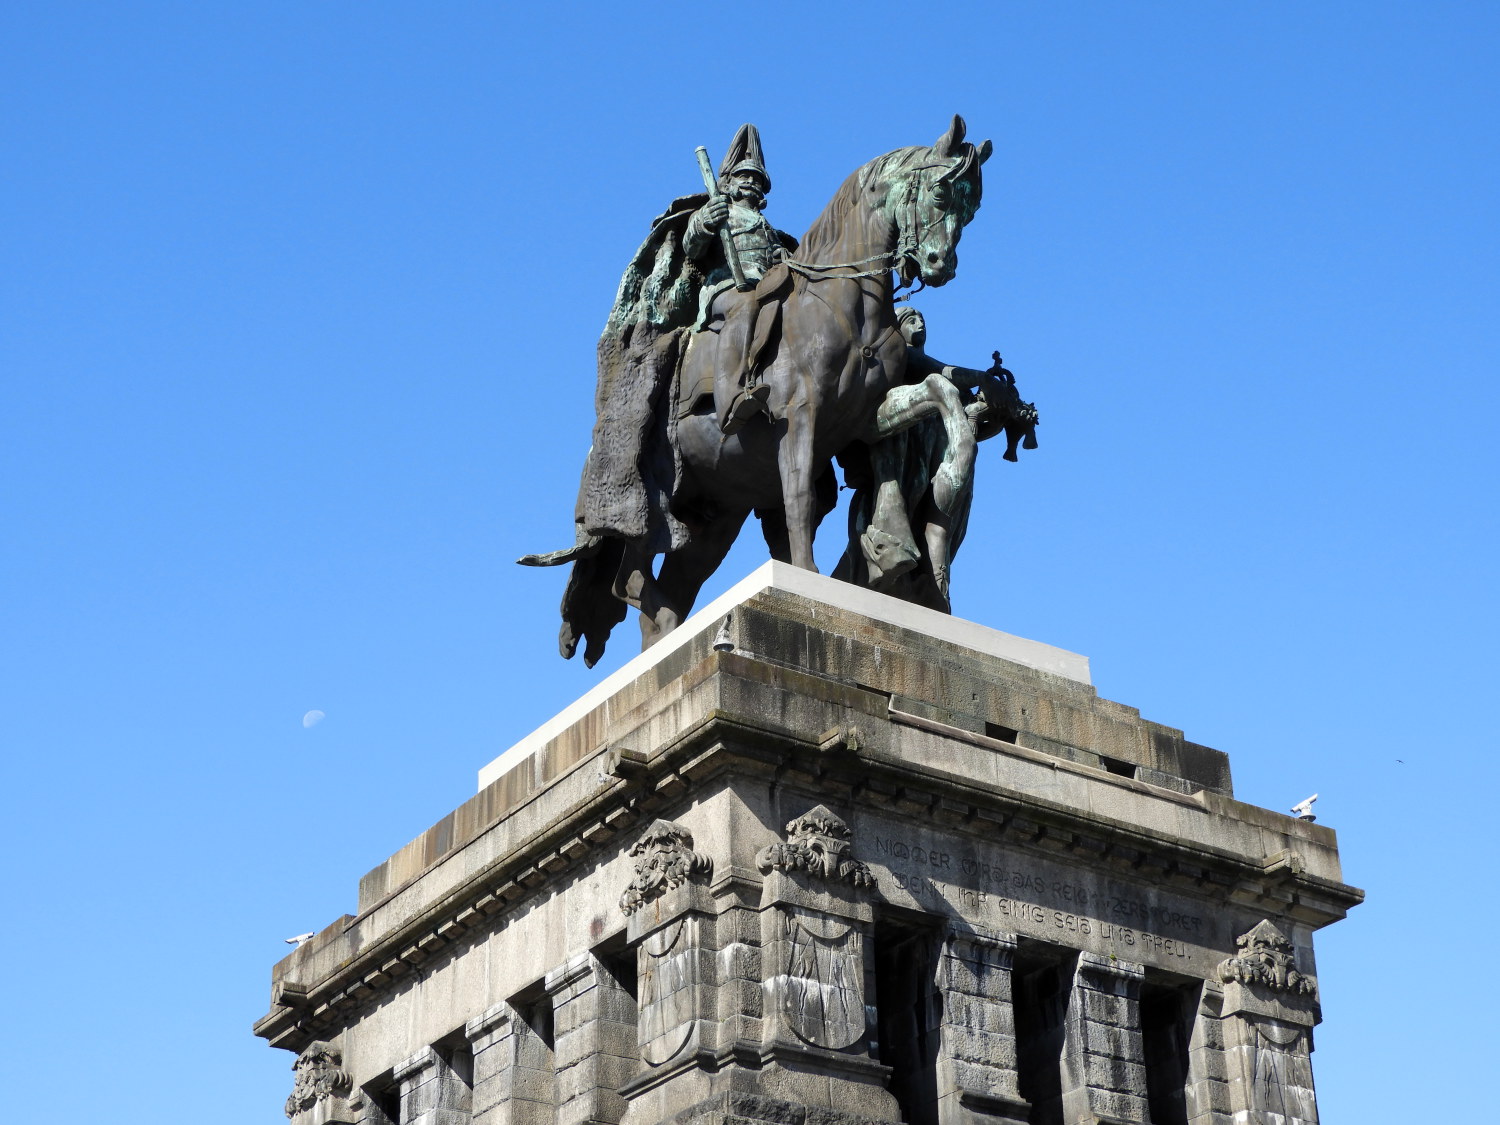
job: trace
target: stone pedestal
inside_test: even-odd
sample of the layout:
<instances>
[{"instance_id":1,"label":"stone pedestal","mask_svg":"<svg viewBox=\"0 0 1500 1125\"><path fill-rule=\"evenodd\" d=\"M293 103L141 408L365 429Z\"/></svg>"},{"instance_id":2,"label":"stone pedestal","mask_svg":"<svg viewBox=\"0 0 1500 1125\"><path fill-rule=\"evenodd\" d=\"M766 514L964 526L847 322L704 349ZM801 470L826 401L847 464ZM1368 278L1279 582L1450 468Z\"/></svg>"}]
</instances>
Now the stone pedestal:
<instances>
[{"instance_id":1,"label":"stone pedestal","mask_svg":"<svg viewBox=\"0 0 1500 1125\"><path fill-rule=\"evenodd\" d=\"M256 1033L298 1055L287 1114L294 1125L871 1125L884 1121L922 1125L1316 1125L1310 1058L1318 1008L1311 936L1361 900L1342 880L1331 830L1233 800L1227 757L1094 692L1084 658L772 563L482 770L480 793L362 879L357 907L275 966L271 1005Z\"/></svg>"}]
</instances>

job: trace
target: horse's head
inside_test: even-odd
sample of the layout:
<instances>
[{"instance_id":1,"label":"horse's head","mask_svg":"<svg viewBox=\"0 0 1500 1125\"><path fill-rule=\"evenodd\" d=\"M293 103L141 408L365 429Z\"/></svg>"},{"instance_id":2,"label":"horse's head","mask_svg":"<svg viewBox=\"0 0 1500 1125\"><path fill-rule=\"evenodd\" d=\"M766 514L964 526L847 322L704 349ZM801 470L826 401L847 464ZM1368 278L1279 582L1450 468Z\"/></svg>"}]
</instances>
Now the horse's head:
<instances>
[{"instance_id":1,"label":"horse's head","mask_svg":"<svg viewBox=\"0 0 1500 1125\"><path fill-rule=\"evenodd\" d=\"M884 207L896 231L895 264L904 287L918 278L927 286L941 286L956 276L957 246L964 226L972 219L980 204L982 189L981 166L993 151L989 139L976 146L964 140L965 122L956 114L949 129L933 146L902 150L901 167L894 169Z\"/></svg>"},{"instance_id":2,"label":"horse's head","mask_svg":"<svg viewBox=\"0 0 1500 1125\"><path fill-rule=\"evenodd\" d=\"M942 286L956 274L956 248L963 226L971 220L980 203L982 182L980 168L993 151L988 140L977 146L964 141L965 122L956 114L948 131L934 145L902 148L874 159L852 173L802 239L798 254L804 264L828 266L837 263L861 265L885 256L905 287L920 277L925 285Z\"/></svg>"}]
</instances>

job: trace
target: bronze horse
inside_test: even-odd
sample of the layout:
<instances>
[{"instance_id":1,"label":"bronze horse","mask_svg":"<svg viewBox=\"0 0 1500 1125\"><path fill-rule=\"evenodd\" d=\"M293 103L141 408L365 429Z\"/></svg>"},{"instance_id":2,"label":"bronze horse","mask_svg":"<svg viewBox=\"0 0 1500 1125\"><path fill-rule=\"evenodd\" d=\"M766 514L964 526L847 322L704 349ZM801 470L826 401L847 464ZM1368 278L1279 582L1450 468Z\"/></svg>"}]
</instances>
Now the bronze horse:
<instances>
[{"instance_id":1,"label":"bronze horse","mask_svg":"<svg viewBox=\"0 0 1500 1125\"><path fill-rule=\"evenodd\" d=\"M658 428L657 446L669 441L676 470L668 506L676 524L688 530L680 544L664 551L644 538L583 534L573 549L520 560L531 565L575 564L563 603L562 654L571 657L581 636L586 639L585 662L591 665L601 656L609 633L631 606L639 610L645 648L687 617L702 586L725 557L750 512L756 511L773 558L815 571L813 543L816 526L834 506L837 488L831 459L858 441L874 441L892 426L877 414L889 391L903 382L907 348L895 321L893 272L902 285L942 286L955 276L961 231L980 205L982 165L992 152L989 140L977 146L964 141L964 121L958 116L934 145L901 148L866 163L849 176L800 242L780 304L779 333L761 370L774 422L760 418L726 439L710 406ZM711 382L715 364L739 361L720 354L714 333L684 333L686 345L676 383L686 387ZM902 411L901 426L953 408L940 393ZM673 412L674 401L656 403L657 412Z\"/></svg>"}]
</instances>

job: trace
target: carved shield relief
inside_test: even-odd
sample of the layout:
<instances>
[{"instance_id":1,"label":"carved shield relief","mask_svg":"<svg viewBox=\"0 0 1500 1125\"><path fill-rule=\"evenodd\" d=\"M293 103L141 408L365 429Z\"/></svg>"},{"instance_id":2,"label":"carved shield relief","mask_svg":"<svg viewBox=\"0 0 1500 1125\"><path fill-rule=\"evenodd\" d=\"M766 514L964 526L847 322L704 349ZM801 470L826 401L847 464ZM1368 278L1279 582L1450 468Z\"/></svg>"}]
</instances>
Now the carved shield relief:
<instances>
[{"instance_id":1,"label":"carved shield relief","mask_svg":"<svg viewBox=\"0 0 1500 1125\"><path fill-rule=\"evenodd\" d=\"M1257 1025L1254 1032L1253 1086L1257 1108L1290 1125L1316 1125L1317 1121L1307 1030L1266 1020Z\"/></svg>"},{"instance_id":2,"label":"carved shield relief","mask_svg":"<svg viewBox=\"0 0 1500 1125\"><path fill-rule=\"evenodd\" d=\"M861 932L849 921L789 906L780 907L783 933L784 970L776 981L783 1018L796 1035L812 1045L840 1050L854 1044L864 1035L866 1024L863 973L863 941Z\"/></svg>"},{"instance_id":3,"label":"carved shield relief","mask_svg":"<svg viewBox=\"0 0 1500 1125\"><path fill-rule=\"evenodd\" d=\"M697 1013L698 977L698 918L689 916L648 936L640 945L638 961L640 1010L638 1028L638 1041L643 1061L654 1067L667 1062L687 1045L692 1034Z\"/></svg>"}]
</instances>

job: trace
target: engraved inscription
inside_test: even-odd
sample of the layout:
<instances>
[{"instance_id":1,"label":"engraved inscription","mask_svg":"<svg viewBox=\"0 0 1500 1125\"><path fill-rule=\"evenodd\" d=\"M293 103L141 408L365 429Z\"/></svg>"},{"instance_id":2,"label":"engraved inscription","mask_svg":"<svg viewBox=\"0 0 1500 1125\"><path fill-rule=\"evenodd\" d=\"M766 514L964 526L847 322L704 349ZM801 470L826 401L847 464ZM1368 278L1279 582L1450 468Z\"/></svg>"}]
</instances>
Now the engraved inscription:
<instances>
[{"instance_id":1,"label":"engraved inscription","mask_svg":"<svg viewBox=\"0 0 1500 1125\"><path fill-rule=\"evenodd\" d=\"M895 836L873 835L874 859L888 869L892 887L933 908L945 902L975 922L1039 936L1072 934L1078 944L1116 950L1123 956L1150 953L1156 958L1187 960L1213 944L1208 919L1189 908L1151 900L1126 888L1095 884L1056 874L1039 865L993 863L958 848L925 845Z\"/></svg>"}]
</instances>

